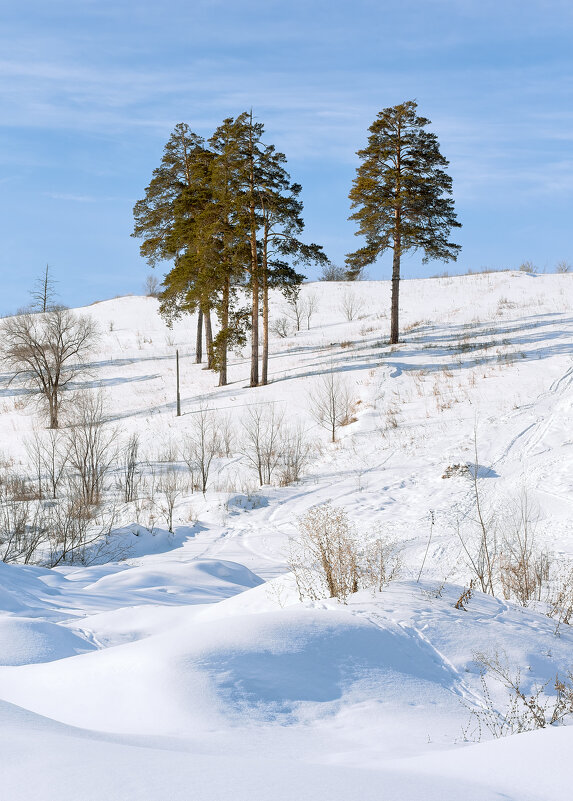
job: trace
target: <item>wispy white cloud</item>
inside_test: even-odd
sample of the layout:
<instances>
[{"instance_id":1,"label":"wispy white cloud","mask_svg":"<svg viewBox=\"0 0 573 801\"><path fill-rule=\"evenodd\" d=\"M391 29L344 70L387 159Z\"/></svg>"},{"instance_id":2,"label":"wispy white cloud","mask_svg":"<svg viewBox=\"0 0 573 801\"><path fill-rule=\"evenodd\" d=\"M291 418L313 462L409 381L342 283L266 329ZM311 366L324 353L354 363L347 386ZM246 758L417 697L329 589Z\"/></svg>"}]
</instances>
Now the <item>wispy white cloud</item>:
<instances>
[{"instance_id":1,"label":"wispy white cloud","mask_svg":"<svg viewBox=\"0 0 573 801\"><path fill-rule=\"evenodd\" d=\"M104 200L102 198L86 195L77 195L68 193L46 192L44 194L52 199L72 202L77 203L94 203Z\"/></svg>"}]
</instances>

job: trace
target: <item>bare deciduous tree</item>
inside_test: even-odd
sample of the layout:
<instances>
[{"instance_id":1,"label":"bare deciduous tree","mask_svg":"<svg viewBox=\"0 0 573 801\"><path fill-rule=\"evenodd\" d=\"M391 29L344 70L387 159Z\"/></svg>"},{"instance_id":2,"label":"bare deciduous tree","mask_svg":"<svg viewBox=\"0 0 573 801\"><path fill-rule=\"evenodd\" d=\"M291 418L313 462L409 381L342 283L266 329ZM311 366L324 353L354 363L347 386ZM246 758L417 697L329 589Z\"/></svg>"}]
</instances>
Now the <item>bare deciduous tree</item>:
<instances>
[{"instance_id":1,"label":"bare deciduous tree","mask_svg":"<svg viewBox=\"0 0 573 801\"><path fill-rule=\"evenodd\" d=\"M298 291L293 291L289 296L287 301L288 307L288 312L289 316L295 323L297 331L300 331L302 321L306 315L306 304L305 299L300 297L300 287Z\"/></svg>"},{"instance_id":2,"label":"bare deciduous tree","mask_svg":"<svg viewBox=\"0 0 573 801\"><path fill-rule=\"evenodd\" d=\"M346 290L343 296L340 307L344 314L347 321L353 321L358 315L360 304L356 294L350 290Z\"/></svg>"},{"instance_id":3,"label":"bare deciduous tree","mask_svg":"<svg viewBox=\"0 0 573 801\"><path fill-rule=\"evenodd\" d=\"M310 412L318 424L330 432L332 442L336 442L336 432L339 427L348 423L352 414L352 403L348 386L341 376L332 368L320 376L314 390L309 393Z\"/></svg>"},{"instance_id":4,"label":"bare deciduous tree","mask_svg":"<svg viewBox=\"0 0 573 801\"><path fill-rule=\"evenodd\" d=\"M315 294L309 294L306 298L306 302L304 312L307 324L307 330L310 330L310 325L312 317L318 309L318 300Z\"/></svg>"},{"instance_id":5,"label":"bare deciduous tree","mask_svg":"<svg viewBox=\"0 0 573 801\"><path fill-rule=\"evenodd\" d=\"M276 410L273 403L268 406L254 406L249 409L242 421L242 426L244 435L241 450L248 463L258 474L260 485L270 484L281 457L281 431L284 415Z\"/></svg>"},{"instance_id":6,"label":"bare deciduous tree","mask_svg":"<svg viewBox=\"0 0 573 801\"><path fill-rule=\"evenodd\" d=\"M347 281L349 280L347 271L345 267L328 262L323 268L319 280L323 281L332 282Z\"/></svg>"},{"instance_id":7,"label":"bare deciduous tree","mask_svg":"<svg viewBox=\"0 0 573 801\"><path fill-rule=\"evenodd\" d=\"M173 533L173 522L175 505L179 499L186 491L186 484L178 470L171 466L162 474L159 490L162 494L162 500L160 503L160 508L164 515L170 533Z\"/></svg>"},{"instance_id":8,"label":"bare deciduous tree","mask_svg":"<svg viewBox=\"0 0 573 801\"><path fill-rule=\"evenodd\" d=\"M293 427L286 428L281 434L280 441L280 475L279 480L281 485L285 486L299 481L305 468L316 450L316 444L309 439L308 432L301 423Z\"/></svg>"},{"instance_id":9,"label":"bare deciduous tree","mask_svg":"<svg viewBox=\"0 0 573 801\"><path fill-rule=\"evenodd\" d=\"M38 497L42 498L47 494L51 499L56 499L59 487L65 474L69 456L69 443L66 437L57 429L49 429L42 432L36 430L33 435L26 443L26 448L31 462L33 466L38 489Z\"/></svg>"},{"instance_id":10,"label":"bare deciduous tree","mask_svg":"<svg viewBox=\"0 0 573 801\"><path fill-rule=\"evenodd\" d=\"M11 381L18 380L30 390L29 399L40 399L48 410L49 428L58 428L62 394L79 375L87 371L83 360L97 340L97 329L93 320L85 316L79 316L66 309L54 309L42 314L24 314L5 319L0 328L1 341L0 354L7 367L13 373Z\"/></svg>"},{"instance_id":11,"label":"bare deciduous tree","mask_svg":"<svg viewBox=\"0 0 573 801\"><path fill-rule=\"evenodd\" d=\"M235 425L231 413L227 412L218 414L216 420L216 424L220 445L220 455L229 458L233 452L235 444L236 432Z\"/></svg>"},{"instance_id":12,"label":"bare deciduous tree","mask_svg":"<svg viewBox=\"0 0 573 801\"><path fill-rule=\"evenodd\" d=\"M193 480L194 476L198 476L201 492L206 492L212 461L221 449L221 440L218 429L216 416L212 410L202 405L193 415L191 422L190 431L184 442L184 459L188 466Z\"/></svg>"},{"instance_id":13,"label":"bare deciduous tree","mask_svg":"<svg viewBox=\"0 0 573 801\"><path fill-rule=\"evenodd\" d=\"M116 445L117 433L116 429L108 426L104 408L104 399L101 391L86 393L77 397L76 402L75 417L66 435L68 446L69 462L76 474L73 478L78 488L78 495L87 506L99 504L104 486L104 480L116 455Z\"/></svg>"},{"instance_id":14,"label":"bare deciduous tree","mask_svg":"<svg viewBox=\"0 0 573 801\"><path fill-rule=\"evenodd\" d=\"M56 281L50 277L49 266L47 263L43 276L35 281L34 289L29 293L32 298L32 303L30 307L33 311L45 313L55 307L54 301L56 294L55 285Z\"/></svg>"},{"instance_id":15,"label":"bare deciduous tree","mask_svg":"<svg viewBox=\"0 0 573 801\"><path fill-rule=\"evenodd\" d=\"M135 499L140 477L138 464L139 444L139 434L133 433L127 441L122 453L123 459L123 463L120 469L120 486L125 503L130 503Z\"/></svg>"}]
</instances>

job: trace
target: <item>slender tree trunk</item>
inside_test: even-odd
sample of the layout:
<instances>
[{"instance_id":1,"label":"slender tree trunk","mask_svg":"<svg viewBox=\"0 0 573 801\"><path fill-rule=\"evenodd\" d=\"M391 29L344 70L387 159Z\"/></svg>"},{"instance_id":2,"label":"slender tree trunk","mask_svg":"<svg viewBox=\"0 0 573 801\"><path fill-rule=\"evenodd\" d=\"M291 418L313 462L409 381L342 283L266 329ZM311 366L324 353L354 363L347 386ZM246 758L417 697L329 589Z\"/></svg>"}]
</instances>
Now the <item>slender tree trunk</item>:
<instances>
[{"instance_id":1,"label":"slender tree trunk","mask_svg":"<svg viewBox=\"0 0 573 801\"><path fill-rule=\"evenodd\" d=\"M267 385L268 381L268 367L269 345L269 294L268 279L267 256L267 239L265 235L263 255L262 272L261 278L262 282L263 318L263 339L262 360L261 385Z\"/></svg>"},{"instance_id":2,"label":"slender tree trunk","mask_svg":"<svg viewBox=\"0 0 573 801\"><path fill-rule=\"evenodd\" d=\"M258 386L259 381L258 360L259 350L258 346L259 330L259 286L258 275L255 273L252 277L252 301L251 324L251 363L250 386L254 387Z\"/></svg>"},{"instance_id":3,"label":"slender tree trunk","mask_svg":"<svg viewBox=\"0 0 573 801\"><path fill-rule=\"evenodd\" d=\"M401 240L399 228L400 222L400 215L398 210L396 213L396 229L394 237L393 256L392 284L391 293L391 321L390 344L396 344L399 340L399 294L400 272L400 260Z\"/></svg>"},{"instance_id":4,"label":"slender tree trunk","mask_svg":"<svg viewBox=\"0 0 573 801\"><path fill-rule=\"evenodd\" d=\"M46 265L45 275L43 285L42 311L45 313L47 311L48 303L49 278L48 276L49 266L50 265Z\"/></svg>"},{"instance_id":5,"label":"slender tree trunk","mask_svg":"<svg viewBox=\"0 0 573 801\"><path fill-rule=\"evenodd\" d=\"M224 281L222 297L221 322L222 341L221 342L221 352L219 355L219 362L220 366L219 373L219 386L225 386L227 383L227 340L229 324L229 310L230 288L230 279L227 275Z\"/></svg>"},{"instance_id":6,"label":"slender tree trunk","mask_svg":"<svg viewBox=\"0 0 573 801\"><path fill-rule=\"evenodd\" d=\"M202 334L203 324L203 312L202 308L199 308L197 318L196 345L196 357L195 362L199 365L202 361L202 344L203 338Z\"/></svg>"},{"instance_id":7,"label":"slender tree trunk","mask_svg":"<svg viewBox=\"0 0 573 801\"><path fill-rule=\"evenodd\" d=\"M249 205L250 227L251 265L251 289L252 293L251 334L251 364L250 387L256 387L259 383L258 361L259 353L258 344L259 322L259 277L256 233L255 184L254 167L254 152L252 114L251 110L249 133L249 180L250 200Z\"/></svg>"},{"instance_id":8,"label":"slender tree trunk","mask_svg":"<svg viewBox=\"0 0 573 801\"><path fill-rule=\"evenodd\" d=\"M58 407L57 398L52 395L50 395L48 399L49 401L49 421L50 419L49 428L52 429L58 429Z\"/></svg>"},{"instance_id":9,"label":"slender tree trunk","mask_svg":"<svg viewBox=\"0 0 573 801\"><path fill-rule=\"evenodd\" d=\"M398 120L396 155L396 183L395 190L396 204L394 212L393 261L391 299L391 321L390 344L396 344L399 340L399 293L400 271L401 243L401 195L402 187L401 175L402 153L402 132L400 120Z\"/></svg>"},{"instance_id":10,"label":"slender tree trunk","mask_svg":"<svg viewBox=\"0 0 573 801\"><path fill-rule=\"evenodd\" d=\"M210 308L207 306L204 311L205 342L206 343L207 359L207 369L212 369L213 365L213 341Z\"/></svg>"}]
</instances>

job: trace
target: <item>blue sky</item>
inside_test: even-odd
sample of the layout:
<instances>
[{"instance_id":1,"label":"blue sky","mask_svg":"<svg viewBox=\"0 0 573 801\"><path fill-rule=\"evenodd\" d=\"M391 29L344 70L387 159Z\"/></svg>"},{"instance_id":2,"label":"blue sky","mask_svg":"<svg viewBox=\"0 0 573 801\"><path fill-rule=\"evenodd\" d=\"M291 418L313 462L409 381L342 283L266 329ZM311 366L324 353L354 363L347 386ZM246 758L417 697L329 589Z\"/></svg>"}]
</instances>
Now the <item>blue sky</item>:
<instances>
[{"instance_id":1,"label":"blue sky","mask_svg":"<svg viewBox=\"0 0 573 801\"><path fill-rule=\"evenodd\" d=\"M0 27L0 268L2 273L1 314L27 304L27 291L49 263L63 302L71 306L142 289L148 269L131 234L133 204L142 196L174 125L182 120L207 137L223 118L250 108L265 125L266 139L286 154L291 177L303 185L307 240L320 243L337 264L360 244L349 216L348 193L357 163L355 152L366 143L367 129L381 108L415 98L421 114L431 119L454 180L456 210L463 225L454 238L463 248L457 264L421 263L420 253L403 258L403 277L494 267L516 267L526 259L551 272L559 260L573 261L572 231L573 167L573 3L569 0L329 0L282 0L162 0L3 0ZM371 278L389 277L390 256L370 269Z\"/></svg>"}]
</instances>

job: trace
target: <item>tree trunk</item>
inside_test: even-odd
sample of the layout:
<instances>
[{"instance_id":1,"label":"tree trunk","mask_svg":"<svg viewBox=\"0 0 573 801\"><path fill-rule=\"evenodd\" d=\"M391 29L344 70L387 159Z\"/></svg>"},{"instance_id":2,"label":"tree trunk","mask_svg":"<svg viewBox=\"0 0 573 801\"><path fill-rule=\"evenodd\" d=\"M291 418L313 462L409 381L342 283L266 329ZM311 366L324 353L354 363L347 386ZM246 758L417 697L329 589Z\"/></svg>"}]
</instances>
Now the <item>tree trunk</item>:
<instances>
[{"instance_id":1,"label":"tree trunk","mask_svg":"<svg viewBox=\"0 0 573 801\"><path fill-rule=\"evenodd\" d=\"M48 395L49 407L49 429L58 429L58 408L57 397L54 397L54 395Z\"/></svg>"},{"instance_id":2,"label":"tree trunk","mask_svg":"<svg viewBox=\"0 0 573 801\"><path fill-rule=\"evenodd\" d=\"M249 182L250 198L249 205L251 260L251 288L252 292L251 335L251 365L250 386L255 388L259 384L258 361L259 352L258 347L259 301L259 276L256 232L257 224L256 219L255 196L254 155L252 112L251 110L249 133Z\"/></svg>"},{"instance_id":3,"label":"tree trunk","mask_svg":"<svg viewBox=\"0 0 573 801\"><path fill-rule=\"evenodd\" d=\"M391 297L391 321L390 344L396 344L399 340L399 293L400 271L400 233L396 232L394 239L392 280ZM399 215L397 218L397 224L399 224Z\"/></svg>"},{"instance_id":4,"label":"tree trunk","mask_svg":"<svg viewBox=\"0 0 573 801\"><path fill-rule=\"evenodd\" d=\"M227 342L229 323L229 309L230 287L230 280L228 276L224 280L222 299L221 320L221 331L222 335L221 342L221 351L219 355L219 386L225 386L227 383Z\"/></svg>"},{"instance_id":5,"label":"tree trunk","mask_svg":"<svg viewBox=\"0 0 573 801\"><path fill-rule=\"evenodd\" d=\"M210 309L207 305L203 313L204 315L205 339L207 355L207 369L212 369L213 365L213 342Z\"/></svg>"},{"instance_id":6,"label":"tree trunk","mask_svg":"<svg viewBox=\"0 0 573 801\"><path fill-rule=\"evenodd\" d=\"M197 321L196 344L196 358L195 363L200 364L202 361L202 343L203 339L202 335L203 321L203 312L201 308L198 309Z\"/></svg>"},{"instance_id":7,"label":"tree trunk","mask_svg":"<svg viewBox=\"0 0 573 801\"><path fill-rule=\"evenodd\" d=\"M251 363L250 386L254 387L258 386L259 381L258 362L258 355L259 351L258 347L259 325L259 287L258 276L255 272L252 277L252 301L251 324Z\"/></svg>"},{"instance_id":8,"label":"tree trunk","mask_svg":"<svg viewBox=\"0 0 573 801\"><path fill-rule=\"evenodd\" d=\"M268 280L267 257L267 240L265 236L262 269L262 288L263 310L263 341L262 358L261 385L267 385L268 381L268 367L269 345L269 293Z\"/></svg>"}]
</instances>

